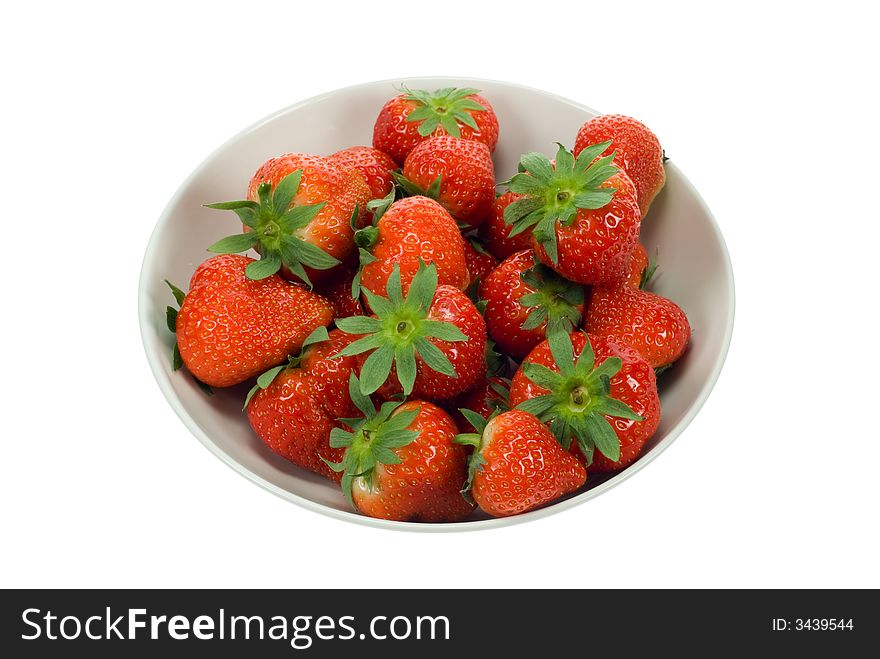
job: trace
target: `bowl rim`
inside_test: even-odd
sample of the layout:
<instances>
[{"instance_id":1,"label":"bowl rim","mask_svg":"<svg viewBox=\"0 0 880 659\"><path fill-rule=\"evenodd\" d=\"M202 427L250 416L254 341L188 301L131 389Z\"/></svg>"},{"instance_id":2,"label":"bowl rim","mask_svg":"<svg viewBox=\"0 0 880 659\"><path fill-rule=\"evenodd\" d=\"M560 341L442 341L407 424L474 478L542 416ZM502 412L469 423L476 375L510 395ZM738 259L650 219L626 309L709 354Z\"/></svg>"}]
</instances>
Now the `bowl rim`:
<instances>
[{"instance_id":1,"label":"bowl rim","mask_svg":"<svg viewBox=\"0 0 880 659\"><path fill-rule=\"evenodd\" d=\"M308 510L351 523L392 530L418 532L450 532L483 530L506 527L546 517L572 508L598 496L628 479L654 460L684 431L705 404L718 379L728 353L733 331L735 314L735 287L733 269L728 249L717 221L700 194L683 173L670 161L665 166L673 169L709 219L711 228L721 248L728 285L729 302L722 344L711 370L686 414L671 428L660 442L638 460L599 485L562 501L515 516L446 523L432 523L393 521L369 517L356 512L336 509L288 491L263 478L232 458L216 445L191 416L175 393L164 367L166 356L155 349L147 339L153 330L147 307L147 289L156 277L152 264L158 237L170 220L170 212L188 187L220 152L265 125L290 112L333 95L382 84L458 85L478 87L487 83L539 94L559 102L593 114L601 114L587 106L564 97L532 87L493 79L449 76L428 76L424 77L404 77L360 83L315 95L273 112L235 134L207 155L180 185L165 206L151 234L142 262L138 285L138 312L141 337L147 360L159 388L174 411L193 435L212 453L236 472L273 494Z\"/></svg>"}]
</instances>

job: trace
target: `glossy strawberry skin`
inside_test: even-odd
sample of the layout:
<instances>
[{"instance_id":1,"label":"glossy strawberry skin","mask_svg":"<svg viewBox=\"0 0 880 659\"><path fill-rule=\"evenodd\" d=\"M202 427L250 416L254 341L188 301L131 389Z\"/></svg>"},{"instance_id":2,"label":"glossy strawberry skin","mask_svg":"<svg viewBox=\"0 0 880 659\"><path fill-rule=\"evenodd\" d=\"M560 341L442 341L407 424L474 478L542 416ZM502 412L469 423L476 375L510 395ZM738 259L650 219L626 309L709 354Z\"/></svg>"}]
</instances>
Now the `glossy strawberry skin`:
<instances>
[{"instance_id":1,"label":"glossy strawberry skin","mask_svg":"<svg viewBox=\"0 0 880 659\"><path fill-rule=\"evenodd\" d=\"M600 115L586 122L578 132L574 149L575 157L587 146L611 140L612 144L602 155L609 155L615 151L615 163L624 170L633 182L637 191L637 197L642 216L646 215L655 196L662 188L666 180L663 150L656 136L642 123L630 117L619 115Z\"/></svg>"},{"instance_id":2,"label":"glossy strawberry skin","mask_svg":"<svg viewBox=\"0 0 880 659\"><path fill-rule=\"evenodd\" d=\"M460 225L466 228L475 228L492 213L495 195L494 167L489 149L485 144L444 135L429 138L418 144L409 154L402 169L402 175L422 190L427 190L438 177L442 177L437 199Z\"/></svg>"},{"instance_id":3,"label":"glossy strawberry skin","mask_svg":"<svg viewBox=\"0 0 880 659\"><path fill-rule=\"evenodd\" d=\"M567 227L558 222L555 229L558 247L558 261L554 263L541 244L533 236L533 245L539 259L569 280L589 285L618 285L627 279L630 255L637 243L640 229L641 216L635 195L635 188L624 172L620 171L599 187L617 189L608 205L598 209L578 209L573 222Z\"/></svg>"},{"instance_id":4,"label":"glossy strawberry skin","mask_svg":"<svg viewBox=\"0 0 880 659\"><path fill-rule=\"evenodd\" d=\"M506 192L495 200L493 204L493 211L479 227L479 234L488 251L498 259L503 260L516 252L532 248L532 233L530 229L522 232L511 238L509 234L511 229L504 221L504 209L512 203L524 196L511 192Z\"/></svg>"},{"instance_id":5,"label":"glossy strawberry skin","mask_svg":"<svg viewBox=\"0 0 880 659\"><path fill-rule=\"evenodd\" d=\"M326 157L294 153L290 153L267 160L255 173L248 186L247 199L258 201L257 191L261 183L268 183L274 187L287 176L297 170L302 170L303 174L298 192L294 199L295 205L309 205L324 202L324 206L298 237L317 246L333 257L341 261L354 251L353 233L349 222L356 205L366 196L366 186L362 180ZM330 271L307 268L306 271L312 282L316 283L327 276ZM297 277L286 268L282 268L282 276L293 281L298 281Z\"/></svg>"},{"instance_id":6,"label":"glossy strawberry skin","mask_svg":"<svg viewBox=\"0 0 880 659\"><path fill-rule=\"evenodd\" d=\"M565 451L544 424L534 416L519 410L511 410L491 419L484 431L481 450L485 465L474 475L472 495L481 509L493 516L506 516L520 514L546 504L580 488L586 481L587 475L583 465L570 453Z\"/></svg>"},{"instance_id":7,"label":"glossy strawberry skin","mask_svg":"<svg viewBox=\"0 0 880 659\"><path fill-rule=\"evenodd\" d=\"M362 478L355 478L352 489L352 499L361 512L372 517L391 520L419 522L453 522L466 518L474 508L461 494L467 475L467 457L465 448L452 442L458 430L452 419L440 408L426 401L412 400L401 405L395 413L419 408L419 413L408 428L419 432L418 437L408 445L391 450L402 460L399 464L376 464L372 491Z\"/></svg>"},{"instance_id":8,"label":"glossy strawberry skin","mask_svg":"<svg viewBox=\"0 0 880 659\"><path fill-rule=\"evenodd\" d=\"M341 478L341 473L334 472L321 458L335 462L340 461L345 449L329 447L329 437L333 427L345 427L336 419L356 417L359 413L348 394L349 375L356 369L357 361L355 357L332 358L353 340L351 336L338 330L329 332L329 340L308 346L298 367L284 369L266 389L259 390L249 402L247 410L249 421L256 434L276 453L297 465L338 482Z\"/></svg>"},{"instance_id":9,"label":"glossy strawberry skin","mask_svg":"<svg viewBox=\"0 0 880 659\"><path fill-rule=\"evenodd\" d=\"M690 327L686 316L679 306L669 299L653 293L628 287L609 289L596 287L593 291L585 321L585 329L591 334L613 337L618 343L632 347L642 355L654 369L673 363L684 353L690 338Z\"/></svg>"},{"instance_id":10,"label":"glossy strawberry skin","mask_svg":"<svg viewBox=\"0 0 880 659\"><path fill-rule=\"evenodd\" d=\"M500 377L494 376L490 378L485 377L469 390L450 400L441 402L442 407L450 414L461 432L466 433L472 433L477 431L465 418L459 410L463 408L474 411L484 418L488 418L497 409L506 410L508 406L507 398L499 392L496 388L508 389L510 384Z\"/></svg>"},{"instance_id":11,"label":"glossy strawberry skin","mask_svg":"<svg viewBox=\"0 0 880 659\"><path fill-rule=\"evenodd\" d=\"M639 289L645 271L649 266L649 259L647 251L641 243L637 243L630 256L627 278L625 284L628 288Z\"/></svg>"},{"instance_id":12,"label":"glossy strawberry skin","mask_svg":"<svg viewBox=\"0 0 880 659\"><path fill-rule=\"evenodd\" d=\"M356 272L356 267L351 267L347 263L335 268L333 273L326 279L318 284L315 289L316 292L327 299L333 308L334 318L344 318L365 315L359 298L352 298L352 282Z\"/></svg>"},{"instance_id":13,"label":"glossy strawberry skin","mask_svg":"<svg viewBox=\"0 0 880 659\"><path fill-rule=\"evenodd\" d=\"M453 286L462 290L467 288L470 280L464 250L464 241L455 222L446 210L437 202L426 197L416 196L396 201L378 221L378 239L369 250L376 260L364 265L361 272L361 285L377 295L384 295L388 278L396 263L400 266L403 289L407 290L413 277L418 270L420 259L427 263L434 263L437 267L439 284Z\"/></svg>"},{"instance_id":14,"label":"glossy strawberry skin","mask_svg":"<svg viewBox=\"0 0 880 659\"><path fill-rule=\"evenodd\" d=\"M472 302L462 291L450 286L438 286L427 316L428 320L452 323L470 338L466 341L449 342L434 338L427 339L448 358L456 372L455 377L445 375L431 369L424 363L420 356L416 356L417 373L413 389L412 396L436 401L451 398L473 387L485 373L486 329L483 318ZM390 398L402 391L394 368L389 379L377 392L384 398ZM361 367L371 352L358 355Z\"/></svg>"},{"instance_id":15,"label":"glossy strawberry skin","mask_svg":"<svg viewBox=\"0 0 880 659\"><path fill-rule=\"evenodd\" d=\"M483 281L499 264L498 260L491 254L485 251L481 252L477 250L469 239L465 239L464 244L466 263L471 283L478 281Z\"/></svg>"},{"instance_id":16,"label":"glossy strawberry skin","mask_svg":"<svg viewBox=\"0 0 880 659\"><path fill-rule=\"evenodd\" d=\"M240 383L265 371L298 350L305 338L318 327L328 325L333 317L332 307L325 299L276 275L257 281L245 277L245 269L254 259L238 255L219 255L207 260L197 268L190 282L190 289L177 315L176 330L178 345L183 362L194 376L210 386L227 387Z\"/></svg>"},{"instance_id":17,"label":"glossy strawberry skin","mask_svg":"<svg viewBox=\"0 0 880 659\"><path fill-rule=\"evenodd\" d=\"M370 191L370 199L381 199L389 194L393 186L392 172L399 167L390 156L380 150L367 146L355 146L334 153L329 158L344 168L354 169L362 175Z\"/></svg>"},{"instance_id":18,"label":"glossy strawberry skin","mask_svg":"<svg viewBox=\"0 0 880 659\"><path fill-rule=\"evenodd\" d=\"M522 273L534 266L534 251L525 249L510 256L484 280L480 288L480 298L487 301L484 313L488 334L502 351L519 362L539 343L546 338L547 320L532 329L523 329L522 325L529 316L530 309L521 305L520 300L526 295L537 291L522 280ZM584 305L580 304L576 308L583 315Z\"/></svg>"},{"instance_id":19,"label":"glossy strawberry skin","mask_svg":"<svg viewBox=\"0 0 880 659\"><path fill-rule=\"evenodd\" d=\"M373 147L391 156L401 166L414 147L431 136L422 137L418 131L419 122L407 122L407 116L420 105L405 98L405 93L391 98L381 109L374 125L373 140ZM477 131L465 125L460 126L461 138L480 142L487 145L490 151L494 151L498 140L499 130L498 120L489 102L479 94L468 96L485 107L487 111L477 111L470 113L477 126ZM447 133L442 126L438 126L433 135L446 135Z\"/></svg>"},{"instance_id":20,"label":"glossy strawberry skin","mask_svg":"<svg viewBox=\"0 0 880 659\"><path fill-rule=\"evenodd\" d=\"M643 422L614 417L604 416L615 430L621 445L621 456L619 462L612 462L598 451L594 451L593 462L589 469L590 473L617 471L637 458L645 443L656 432L660 419L660 404L654 371L645 359L635 350L608 338L591 335L590 340L597 363L611 357L619 357L623 363L621 370L610 379L610 396L626 404L637 414L643 417ZM537 385L527 378L521 366L512 379L510 405L515 407L528 399L547 394L547 390ZM526 361L542 365L559 373L548 344L545 340L526 357ZM587 339L581 331L571 334L575 359L581 354ZM583 459L576 442L572 442L572 452Z\"/></svg>"}]
</instances>

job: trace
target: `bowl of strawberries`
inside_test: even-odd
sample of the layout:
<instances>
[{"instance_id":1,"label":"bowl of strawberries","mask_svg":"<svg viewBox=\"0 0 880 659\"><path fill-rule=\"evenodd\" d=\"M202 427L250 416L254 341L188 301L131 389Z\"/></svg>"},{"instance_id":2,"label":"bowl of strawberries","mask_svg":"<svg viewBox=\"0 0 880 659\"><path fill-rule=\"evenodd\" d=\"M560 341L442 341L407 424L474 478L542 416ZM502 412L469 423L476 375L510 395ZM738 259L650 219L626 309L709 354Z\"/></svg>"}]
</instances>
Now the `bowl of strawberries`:
<instances>
[{"instance_id":1,"label":"bowl of strawberries","mask_svg":"<svg viewBox=\"0 0 880 659\"><path fill-rule=\"evenodd\" d=\"M709 210L646 125L625 115L601 113L537 89L488 80L425 78L370 83L328 93L282 110L243 131L210 155L181 186L159 220L145 254L139 289L140 324L148 360L163 393L186 425L205 446L244 476L283 498L337 518L400 530L473 530L524 521L572 507L602 493L643 468L681 433L707 398L720 372L733 330L734 279L723 237Z\"/></svg>"}]
</instances>

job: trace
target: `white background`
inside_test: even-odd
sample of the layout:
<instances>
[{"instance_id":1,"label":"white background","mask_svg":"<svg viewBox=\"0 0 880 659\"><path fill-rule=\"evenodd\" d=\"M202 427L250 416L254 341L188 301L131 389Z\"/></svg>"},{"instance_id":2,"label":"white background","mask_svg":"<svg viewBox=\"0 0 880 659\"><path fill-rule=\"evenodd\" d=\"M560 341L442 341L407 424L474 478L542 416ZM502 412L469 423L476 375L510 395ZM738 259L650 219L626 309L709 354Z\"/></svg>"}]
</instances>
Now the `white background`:
<instances>
[{"instance_id":1,"label":"white background","mask_svg":"<svg viewBox=\"0 0 880 659\"><path fill-rule=\"evenodd\" d=\"M342 11L339 3L3 3L0 50L3 84L0 124L5 254L0 261L3 302L2 452L0 456L0 586L231 587L526 586L635 587L639 586L878 587L878 466L880 439L876 307L878 228L877 22L860 3L738 3L723 11L712 4L545 2L533 5L446 1L439 3L360 3ZM293 102L352 83L412 75L460 75L508 80L551 91L605 111L629 113L648 123L712 208L728 241L736 275L738 316L730 354L715 391L694 423L658 460L625 484L579 508L529 524L481 533L430 535L389 532L338 522L277 499L229 470L191 436L164 400L149 371L139 337L135 297L141 259L154 223L178 185L209 152L243 127Z\"/></svg>"}]
</instances>

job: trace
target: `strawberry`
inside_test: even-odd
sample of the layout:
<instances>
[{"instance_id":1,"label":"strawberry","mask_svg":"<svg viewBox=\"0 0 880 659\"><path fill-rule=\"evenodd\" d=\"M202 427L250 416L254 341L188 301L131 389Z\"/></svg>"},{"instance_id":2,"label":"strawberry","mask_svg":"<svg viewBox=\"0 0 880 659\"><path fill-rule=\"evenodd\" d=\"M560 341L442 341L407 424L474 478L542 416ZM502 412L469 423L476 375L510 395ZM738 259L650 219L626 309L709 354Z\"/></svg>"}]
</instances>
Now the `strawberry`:
<instances>
[{"instance_id":1,"label":"strawberry","mask_svg":"<svg viewBox=\"0 0 880 659\"><path fill-rule=\"evenodd\" d=\"M467 410L462 410L478 432L458 436L455 442L475 447L469 462L468 482L465 490L486 513L495 516L508 516L522 513L546 504L580 488L586 482L587 474L583 466L573 455L562 448L554 436L538 418L521 410L514 410L502 413L486 422L480 415Z\"/></svg>"},{"instance_id":2,"label":"strawberry","mask_svg":"<svg viewBox=\"0 0 880 659\"><path fill-rule=\"evenodd\" d=\"M532 248L532 233L529 228L512 237L509 237L512 227L505 223L504 216L505 209L512 203L523 197L512 192L506 192L497 198L493 205L493 213L479 226L479 235L488 251L501 261L516 252Z\"/></svg>"},{"instance_id":3,"label":"strawberry","mask_svg":"<svg viewBox=\"0 0 880 659\"><path fill-rule=\"evenodd\" d=\"M370 191L369 199L379 199L388 195L393 187L392 171L396 170L398 166L390 156L383 152L369 146L355 146L336 152L328 158L346 169L354 169L359 172L365 181Z\"/></svg>"},{"instance_id":4,"label":"strawberry","mask_svg":"<svg viewBox=\"0 0 880 659\"><path fill-rule=\"evenodd\" d=\"M615 471L632 462L655 431L660 421L660 406L654 370L635 350L606 338L578 332L570 334L552 334L529 354L512 379L510 403L512 407L534 414L546 423L564 448L571 448L583 459L591 472Z\"/></svg>"},{"instance_id":5,"label":"strawberry","mask_svg":"<svg viewBox=\"0 0 880 659\"><path fill-rule=\"evenodd\" d=\"M407 289L421 262L432 263L437 267L439 284L452 286L464 290L469 286L469 279L463 241L459 230L449 213L435 201L424 197L411 197L394 202L390 194L382 203L370 205L375 209L375 225L357 231L355 239L360 251L361 269L355 287L379 294L385 290L390 274L396 265L401 271L404 293Z\"/></svg>"},{"instance_id":6,"label":"strawberry","mask_svg":"<svg viewBox=\"0 0 880 659\"><path fill-rule=\"evenodd\" d=\"M461 520L471 513L473 505L464 499L460 492L467 476L467 458L465 448L453 442L457 431L453 421L442 409L426 401L388 401L377 410L369 397L362 394L356 377L352 375L349 388L351 399L364 415L360 418L345 419L351 431L336 428L331 432L330 443L333 448L345 451L340 461L327 464L341 475L342 490L351 503L364 514L373 517L398 521L449 522Z\"/></svg>"},{"instance_id":7,"label":"strawberry","mask_svg":"<svg viewBox=\"0 0 880 659\"><path fill-rule=\"evenodd\" d=\"M486 251L484 247L480 241L474 238L469 238L464 241L464 252L471 285L479 281L483 281L489 273L493 271L500 263L493 255Z\"/></svg>"},{"instance_id":8,"label":"strawberry","mask_svg":"<svg viewBox=\"0 0 880 659\"><path fill-rule=\"evenodd\" d=\"M635 248L631 254L625 285L633 289L645 288L652 278L657 268L656 264L653 260L649 258L647 251L641 243L637 243Z\"/></svg>"},{"instance_id":9,"label":"strawberry","mask_svg":"<svg viewBox=\"0 0 880 659\"><path fill-rule=\"evenodd\" d=\"M420 143L407 155L401 174L394 173L395 182L409 195L422 195L435 199L446 209L465 231L478 226L492 213L495 196L494 168L489 148L483 143L447 136L435 136Z\"/></svg>"},{"instance_id":10,"label":"strawberry","mask_svg":"<svg viewBox=\"0 0 880 659\"><path fill-rule=\"evenodd\" d=\"M260 167L250 181L246 200L208 204L209 209L234 210L244 224L245 233L225 238L208 247L209 251L221 253L239 253L255 247L262 258L248 267L247 277L254 279L267 277L279 271L287 279L304 282L311 286L312 279L318 280L354 250L353 233L350 223L353 214L367 194L366 185L359 177L323 157L290 153L269 160Z\"/></svg>"},{"instance_id":11,"label":"strawberry","mask_svg":"<svg viewBox=\"0 0 880 659\"><path fill-rule=\"evenodd\" d=\"M498 376L485 377L469 390L448 401L444 401L440 404L450 415L462 432L474 432L475 428L461 413L460 409L467 409L477 413L483 418L487 418L494 413L509 410L509 392L510 382L505 378Z\"/></svg>"},{"instance_id":12,"label":"strawberry","mask_svg":"<svg viewBox=\"0 0 880 659\"><path fill-rule=\"evenodd\" d=\"M469 88L445 88L430 92L422 90L410 90L404 87L401 94L389 100L381 109L374 125L373 146L391 156L397 163L402 164L412 149L418 144L432 135L445 135L480 142L487 145L490 151L494 151L498 139L499 129L497 117L488 101L478 94L478 90Z\"/></svg>"},{"instance_id":13,"label":"strawberry","mask_svg":"<svg viewBox=\"0 0 880 659\"><path fill-rule=\"evenodd\" d=\"M335 318L364 315L364 310L360 302L359 296L353 296L352 285L357 273L357 267L346 264L342 264L331 273L328 278L317 285L315 291L328 300L333 309Z\"/></svg>"},{"instance_id":14,"label":"strawberry","mask_svg":"<svg viewBox=\"0 0 880 659\"><path fill-rule=\"evenodd\" d=\"M552 331L570 332L579 327L584 310L584 286L567 281L542 264L535 264L533 250L525 250L511 255L483 281L480 287L480 298L486 301L484 313L488 333L502 351L518 361L522 359Z\"/></svg>"},{"instance_id":15,"label":"strawberry","mask_svg":"<svg viewBox=\"0 0 880 659\"><path fill-rule=\"evenodd\" d=\"M657 137L642 123L630 117L619 115L600 115L586 122L578 132L574 148L574 155L578 156L580 152L591 145L611 142L602 155L608 155L614 152L614 161L617 166L623 169L635 185L639 206L643 217L647 214L652 201L665 184L664 153Z\"/></svg>"},{"instance_id":16,"label":"strawberry","mask_svg":"<svg viewBox=\"0 0 880 659\"><path fill-rule=\"evenodd\" d=\"M625 281L630 255L638 240L641 217L633 185L626 175L611 164L612 156L595 159L607 148L608 142L583 149L576 161L571 152L560 145L554 167L543 154L529 153L522 157L520 165L522 171L508 181L509 190L524 196L508 206L504 213L506 222L512 226L511 237L531 228L537 257L567 279L583 284L610 285Z\"/></svg>"},{"instance_id":17,"label":"strawberry","mask_svg":"<svg viewBox=\"0 0 880 659\"><path fill-rule=\"evenodd\" d=\"M328 333L325 327L320 327L307 338L299 355L289 358L288 363L273 368L261 375L248 395L245 405L250 423L255 432L273 451L297 465L337 481L342 477L330 468L324 460L342 460L343 450L330 447L329 441L331 430L342 427L337 418L356 416L357 411L348 394L348 383L357 366L357 360L353 357L330 359L334 355L351 342L352 337L338 330Z\"/></svg>"},{"instance_id":18,"label":"strawberry","mask_svg":"<svg viewBox=\"0 0 880 659\"><path fill-rule=\"evenodd\" d=\"M362 336L340 352L342 356L361 355L360 383L364 394L368 395L376 391L386 397L401 391L407 396L411 394L432 399L450 398L470 388L485 374L486 330L482 316L467 296L458 289L448 286L438 286L437 268L431 264L420 266L405 297L402 289L400 268L395 266L387 284L387 297L381 297L364 288L364 292L375 316L337 319L337 326L345 332Z\"/></svg>"},{"instance_id":19,"label":"strawberry","mask_svg":"<svg viewBox=\"0 0 880 659\"><path fill-rule=\"evenodd\" d=\"M191 279L189 293L185 295L178 312L169 311L169 325L175 328L179 355L184 365L199 380L211 386L226 387L240 383L279 363L298 350L306 339L317 327L329 325L333 317L331 306L325 299L299 286L286 282L276 274L255 280L246 277L246 270L255 260L239 255L221 255L210 258L197 268Z\"/></svg>"},{"instance_id":20,"label":"strawberry","mask_svg":"<svg viewBox=\"0 0 880 659\"><path fill-rule=\"evenodd\" d=\"M585 330L591 334L611 337L619 343L632 347L642 355L653 368L662 368L676 361L684 352L690 337L690 327L686 316L679 306L669 299L647 291L624 287L612 289L595 287L593 291L585 320Z\"/></svg>"}]
</instances>

